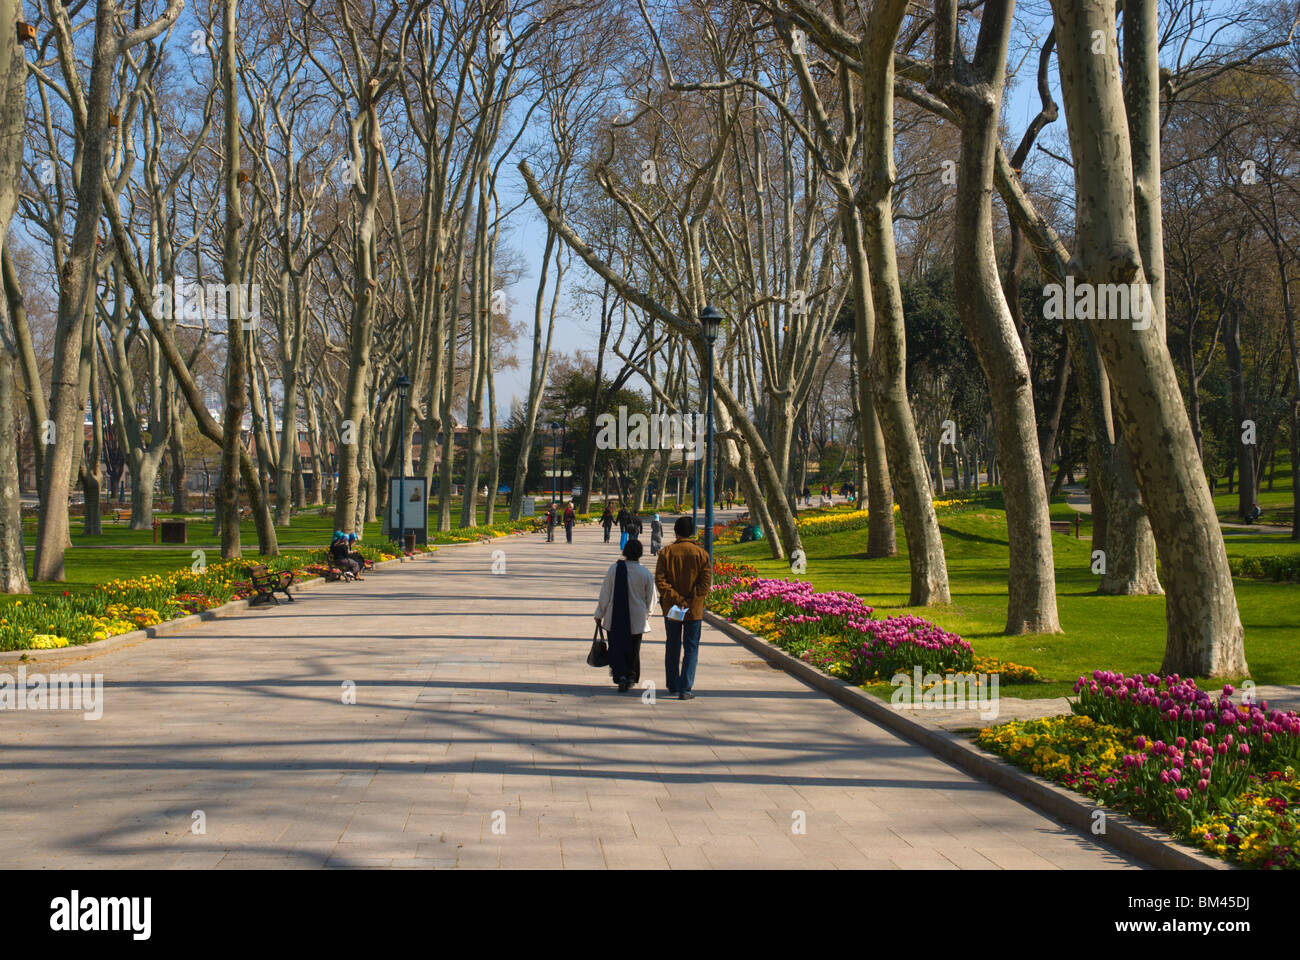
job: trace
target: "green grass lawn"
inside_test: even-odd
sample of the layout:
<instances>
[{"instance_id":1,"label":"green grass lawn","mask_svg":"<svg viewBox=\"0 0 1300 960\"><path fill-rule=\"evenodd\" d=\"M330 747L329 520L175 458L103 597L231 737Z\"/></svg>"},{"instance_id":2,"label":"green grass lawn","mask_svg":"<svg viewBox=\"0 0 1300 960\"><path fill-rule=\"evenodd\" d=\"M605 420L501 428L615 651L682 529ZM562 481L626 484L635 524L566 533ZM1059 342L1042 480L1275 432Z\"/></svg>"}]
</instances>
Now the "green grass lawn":
<instances>
[{"instance_id":1,"label":"green grass lawn","mask_svg":"<svg viewBox=\"0 0 1300 960\"><path fill-rule=\"evenodd\" d=\"M62 582L39 582L32 580L34 551L27 552L29 582L35 596L60 596L66 591L86 590L108 580L169 572L193 564L193 550L207 550L209 560L219 557L220 537L213 534L212 514L156 514L160 520L183 517L189 521L186 544L154 549L153 530L131 530L126 523L109 521L112 512L106 512L101 536L84 536L81 517L72 517L72 546L65 555L66 580ZM278 543L282 550L316 549L328 545L334 528L332 509L322 516L318 508L298 511L289 527L276 527ZM254 524L247 520L241 523L241 542L244 556L250 560L256 557L257 537ZM382 538L382 524L374 522L363 525L362 540L376 546ZM33 517L24 520L24 536L29 549L35 541L36 522ZM500 522L508 518L508 500L498 498L494 520ZM460 499L453 501L453 528L459 525ZM0 607L22 597L0 596ZM480 503L477 513L479 524L484 523L485 507ZM436 515L430 518L436 526Z\"/></svg>"},{"instance_id":2,"label":"green grass lawn","mask_svg":"<svg viewBox=\"0 0 1300 960\"><path fill-rule=\"evenodd\" d=\"M940 607L908 608L909 572L905 538L899 523L899 555L884 559L866 559L867 530L805 537L809 578L819 590L846 590L859 595L882 616L912 612L970 640L977 654L1033 666L1048 683L1001 685L1003 696L1050 697L1065 695L1078 675L1100 668L1130 673L1159 671L1165 643L1165 602L1163 597L1110 597L1096 594L1098 578L1091 573L1091 541L1053 534L1059 613L1063 634L1004 637L1007 599L1008 555L1005 516L997 495L983 494L981 500L965 511L940 517L953 603ZM1300 683L1300 586L1242 578L1235 581L1239 610L1246 629L1246 656L1256 683ZM720 547L718 553L752 565L766 576L791 577L787 563L769 559L767 545L761 542ZM1229 555L1295 553L1300 547L1283 535L1228 536ZM1052 505L1052 519L1065 519L1073 513L1063 501ZM1091 535L1090 524L1085 516L1081 536Z\"/></svg>"},{"instance_id":3,"label":"green grass lawn","mask_svg":"<svg viewBox=\"0 0 1300 960\"><path fill-rule=\"evenodd\" d=\"M192 547L181 550L87 550L74 548L67 552L65 559L66 582L39 582L31 579L33 554L29 550L27 568L32 594L36 596L60 596L66 591L75 592L93 589L95 585L114 579L168 573L193 564ZM24 595L0 595L0 609L12 602L25 599ZM211 555L212 560L220 557L218 552ZM250 556L255 551L246 549L245 554Z\"/></svg>"}]
</instances>

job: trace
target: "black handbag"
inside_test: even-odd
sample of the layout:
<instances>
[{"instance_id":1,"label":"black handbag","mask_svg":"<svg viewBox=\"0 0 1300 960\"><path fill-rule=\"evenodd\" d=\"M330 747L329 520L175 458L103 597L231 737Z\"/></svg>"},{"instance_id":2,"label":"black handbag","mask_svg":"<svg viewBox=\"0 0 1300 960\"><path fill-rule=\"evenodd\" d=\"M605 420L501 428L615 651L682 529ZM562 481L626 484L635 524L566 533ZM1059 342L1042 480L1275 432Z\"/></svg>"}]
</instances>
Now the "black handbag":
<instances>
[{"instance_id":1,"label":"black handbag","mask_svg":"<svg viewBox=\"0 0 1300 960\"><path fill-rule=\"evenodd\" d=\"M608 646L602 626L597 623L591 647L586 660L588 665L594 667L607 667L609 663Z\"/></svg>"}]
</instances>

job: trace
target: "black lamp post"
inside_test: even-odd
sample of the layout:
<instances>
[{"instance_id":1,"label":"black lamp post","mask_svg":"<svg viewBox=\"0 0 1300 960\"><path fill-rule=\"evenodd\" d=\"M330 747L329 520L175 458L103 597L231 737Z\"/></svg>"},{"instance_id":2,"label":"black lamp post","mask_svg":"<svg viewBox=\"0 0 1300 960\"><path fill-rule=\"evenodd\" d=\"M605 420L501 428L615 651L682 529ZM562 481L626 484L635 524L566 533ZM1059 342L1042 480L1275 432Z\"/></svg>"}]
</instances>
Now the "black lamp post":
<instances>
[{"instance_id":1,"label":"black lamp post","mask_svg":"<svg viewBox=\"0 0 1300 960\"><path fill-rule=\"evenodd\" d=\"M554 421L550 424L553 435L553 458L552 505L556 503L558 491L559 440L558 439L559 423Z\"/></svg>"},{"instance_id":2,"label":"black lamp post","mask_svg":"<svg viewBox=\"0 0 1300 960\"><path fill-rule=\"evenodd\" d=\"M398 539L404 555L406 551L405 542L405 505L407 497L404 490L406 446L406 408L411 382L407 376L403 375L396 381L399 409L399 434L398 457L399 534Z\"/></svg>"},{"instance_id":3,"label":"black lamp post","mask_svg":"<svg viewBox=\"0 0 1300 960\"><path fill-rule=\"evenodd\" d=\"M707 346L707 357L706 430L706 520L706 545L711 565L713 558L714 488L714 435L713 402L714 354L715 342L719 334L723 317L722 313L713 306L709 305L704 308L699 318Z\"/></svg>"}]
</instances>

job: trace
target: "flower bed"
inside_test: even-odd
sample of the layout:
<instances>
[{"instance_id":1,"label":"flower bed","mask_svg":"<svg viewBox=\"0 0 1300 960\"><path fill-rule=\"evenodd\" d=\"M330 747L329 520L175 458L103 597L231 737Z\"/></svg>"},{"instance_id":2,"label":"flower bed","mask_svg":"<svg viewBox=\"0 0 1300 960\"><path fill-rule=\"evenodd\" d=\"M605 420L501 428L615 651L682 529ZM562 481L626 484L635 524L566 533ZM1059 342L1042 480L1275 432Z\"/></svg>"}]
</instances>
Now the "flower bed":
<instances>
[{"instance_id":1,"label":"flower bed","mask_svg":"<svg viewBox=\"0 0 1300 960\"><path fill-rule=\"evenodd\" d=\"M90 643L216 607L231 600L253 596L255 592L248 577L248 566L263 559L254 560L215 560L198 569L188 566L164 575L154 574L105 582L83 592L64 591L60 597L32 597L16 600L4 608L0 624L0 651L55 648ZM294 551L263 560L272 571L292 570L299 580L318 576L326 564L326 550ZM375 562L394 558L381 548L358 544L353 548Z\"/></svg>"},{"instance_id":2,"label":"flower bed","mask_svg":"<svg viewBox=\"0 0 1300 960\"><path fill-rule=\"evenodd\" d=\"M981 745L1023 767L1120 810L1128 811L1208 850L1247 866L1300 869L1300 716L1250 702L1233 702L1234 688L1226 685L1217 699L1178 676L1133 676L1099 670L1077 681L1073 716L988 727L976 739Z\"/></svg>"},{"instance_id":3,"label":"flower bed","mask_svg":"<svg viewBox=\"0 0 1300 960\"><path fill-rule=\"evenodd\" d=\"M714 585L707 601L710 609L763 636L777 646L832 675L860 684L876 679L887 680L900 672L909 673L918 665L927 673L967 672L975 665L970 643L912 614L875 620L872 609L857 596L843 591L815 592L810 582L760 578L752 568L726 562L714 565Z\"/></svg>"},{"instance_id":4,"label":"flower bed","mask_svg":"<svg viewBox=\"0 0 1300 960\"><path fill-rule=\"evenodd\" d=\"M806 510L797 518L796 523L802 535L819 535L864 529L868 526L869 514L868 509L854 509L849 505ZM964 507L972 501L962 499L934 500L935 513L951 513ZM893 509L895 514L899 514L900 506L895 502Z\"/></svg>"}]
</instances>

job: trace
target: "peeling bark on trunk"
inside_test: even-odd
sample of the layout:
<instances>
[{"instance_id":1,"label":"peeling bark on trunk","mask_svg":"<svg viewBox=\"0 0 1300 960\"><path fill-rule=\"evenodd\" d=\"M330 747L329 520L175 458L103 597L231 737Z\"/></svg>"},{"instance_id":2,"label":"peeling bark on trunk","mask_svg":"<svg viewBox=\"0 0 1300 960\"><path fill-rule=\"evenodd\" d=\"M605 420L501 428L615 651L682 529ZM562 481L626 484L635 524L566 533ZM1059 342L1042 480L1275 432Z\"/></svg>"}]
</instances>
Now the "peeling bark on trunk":
<instances>
[{"instance_id":1,"label":"peeling bark on trunk","mask_svg":"<svg viewBox=\"0 0 1300 960\"><path fill-rule=\"evenodd\" d=\"M1038 444L1032 384L1024 350L1001 285L996 261L992 219L992 196L999 121L1013 3L1008 0L991 0L985 5L974 60L967 62L958 44L956 0L942 0L936 7L935 74L932 86L961 117L961 154L957 179L954 281L959 316L985 374L993 409L997 455L1003 467L1003 489L1009 540L1008 608L1006 630L1007 634L1059 632L1049 511ZM935 477L940 490L944 488L941 462Z\"/></svg>"},{"instance_id":2,"label":"peeling bark on trunk","mask_svg":"<svg viewBox=\"0 0 1300 960\"><path fill-rule=\"evenodd\" d=\"M851 272L855 307L855 325L853 342L855 379L855 413L857 418L862 478L855 480L860 497L863 479L866 483L868 515L868 537L867 554L869 558L894 556L897 552L896 526L894 516L894 498L883 431L878 418L870 380L871 358L875 350L875 318L870 306L870 282L858 211L848 204L841 204L842 230Z\"/></svg>"},{"instance_id":3,"label":"peeling bark on trunk","mask_svg":"<svg viewBox=\"0 0 1300 960\"><path fill-rule=\"evenodd\" d=\"M5 300L0 305L0 592L7 594L26 594L31 592L27 577L22 521L18 448L19 439L13 414L15 398L15 365L18 359L20 338L9 332L17 325L13 316L15 306L21 311L21 296L7 248L7 233L18 196L19 172L23 150L26 67L24 54L13 26L22 11L18 0L0 0L0 257L3 261ZM39 382L27 384L33 394L40 389Z\"/></svg>"},{"instance_id":4,"label":"peeling bark on trunk","mask_svg":"<svg viewBox=\"0 0 1300 960\"><path fill-rule=\"evenodd\" d=\"M950 603L946 560L906 386L906 337L894 237L892 192L895 181L893 120L894 84L893 49L907 5L906 0L888 0L874 7L862 42L864 135L863 180L857 202L863 223L870 274L870 320L876 332L869 374L875 407L885 441L889 471L907 539L911 578L909 606Z\"/></svg>"},{"instance_id":5,"label":"peeling bark on trunk","mask_svg":"<svg viewBox=\"0 0 1300 960\"><path fill-rule=\"evenodd\" d=\"M1159 550L1167 586L1167 643L1163 671L1214 677L1247 673L1241 626L1223 539L1172 362L1157 322L1134 330L1133 315L1091 319L1090 325L1114 388L1119 420ZM1075 168L1079 241L1073 266L1083 281L1098 284L1145 284L1126 111L1119 68L1113 0L1053 0L1063 95ZM1105 39L1105 53L1093 52L1094 35ZM1131 56L1128 70L1144 68Z\"/></svg>"},{"instance_id":6,"label":"peeling bark on trunk","mask_svg":"<svg viewBox=\"0 0 1300 960\"><path fill-rule=\"evenodd\" d=\"M169 448L172 494L172 513L189 513L189 493L187 487L187 473L183 429L183 415L181 409L177 409L173 417L173 428Z\"/></svg>"},{"instance_id":7,"label":"peeling bark on trunk","mask_svg":"<svg viewBox=\"0 0 1300 960\"><path fill-rule=\"evenodd\" d=\"M238 297L238 309L230 305L227 327L227 357L220 479L216 499L221 506L221 554L223 559L239 559L242 555L239 492L239 473L247 366L243 320L243 294ZM243 218L238 179L240 157L239 114L237 92L237 0L224 0L221 64L221 79L224 101L224 138L223 170L225 213L222 271L227 290L242 290L243 278L239 247ZM133 504L139 492L133 489Z\"/></svg>"},{"instance_id":8,"label":"peeling bark on trunk","mask_svg":"<svg viewBox=\"0 0 1300 960\"><path fill-rule=\"evenodd\" d=\"M83 441L83 409L78 372L82 343L82 330L92 306L101 185L113 73L121 49L113 27L117 11L114 5L104 4L97 8L89 90L85 103L86 115L74 228L61 279L54 355L51 370L50 422L54 431L54 443L48 446L42 486L42 507L37 530L34 576L36 580L65 581L64 556L69 540L69 498L74 459Z\"/></svg>"}]
</instances>

